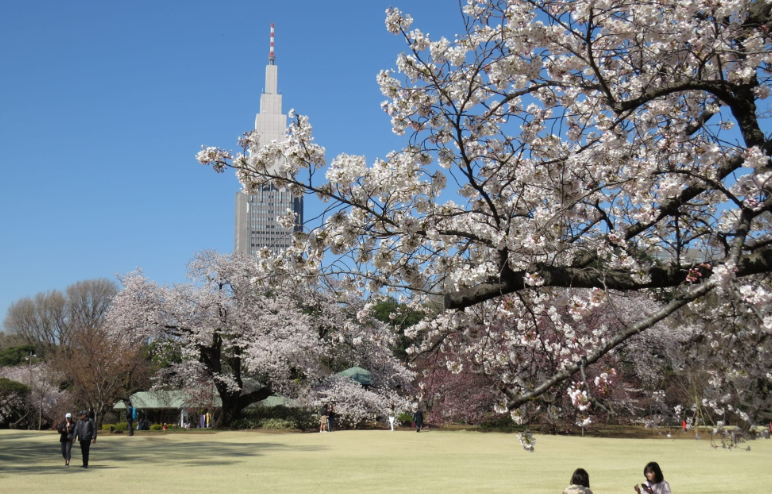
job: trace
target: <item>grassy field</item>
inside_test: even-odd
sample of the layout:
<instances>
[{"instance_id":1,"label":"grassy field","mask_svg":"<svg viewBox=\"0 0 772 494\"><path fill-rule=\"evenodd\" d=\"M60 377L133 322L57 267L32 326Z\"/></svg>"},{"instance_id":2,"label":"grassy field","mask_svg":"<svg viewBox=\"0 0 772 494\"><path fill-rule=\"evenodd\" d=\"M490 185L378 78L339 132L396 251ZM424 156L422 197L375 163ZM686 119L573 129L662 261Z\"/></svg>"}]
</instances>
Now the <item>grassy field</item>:
<instances>
[{"instance_id":1,"label":"grassy field","mask_svg":"<svg viewBox=\"0 0 772 494\"><path fill-rule=\"evenodd\" d=\"M429 431L418 434L407 431L342 431L328 434L252 432L152 433L133 436L103 434L92 448L90 469L80 469L80 450L76 444L70 469L64 469L56 432L0 431L0 493L195 493L199 492L346 493L559 493L565 488L573 470L581 466L589 471L593 493L633 493L633 485L643 480L642 467L649 461L658 461L674 493L768 493L772 460L772 440L751 441L752 452L713 450L707 441L652 439L619 439L584 437L537 436L537 450L533 455L522 450L514 434L455 431Z\"/></svg>"}]
</instances>

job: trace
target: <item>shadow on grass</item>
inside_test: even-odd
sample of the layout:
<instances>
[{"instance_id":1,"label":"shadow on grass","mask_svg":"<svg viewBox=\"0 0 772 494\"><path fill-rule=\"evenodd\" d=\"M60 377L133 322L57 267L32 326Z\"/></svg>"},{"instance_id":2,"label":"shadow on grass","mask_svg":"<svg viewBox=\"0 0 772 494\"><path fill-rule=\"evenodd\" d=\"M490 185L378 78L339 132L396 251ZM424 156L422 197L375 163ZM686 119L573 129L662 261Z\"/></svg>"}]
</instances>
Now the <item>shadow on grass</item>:
<instances>
[{"instance_id":1,"label":"shadow on grass","mask_svg":"<svg viewBox=\"0 0 772 494\"><path fill-rule=\"evenodd\" d=\"M202 436L200 441L182 443L159 440L114 439L99 441L91 446L89 470L100 470L120 468L137 468L146 465L162 466L166 465L178 468L192 468L233 465L239 463L243 458L260 456L270 451L285 450L289 447L279 443L247 443L219 442ZM81 468L81 451L78 443L73 444L70 468L65 469L58 439L58 434L50 436L50 442L42 440L40 433L19 433L12 436L3 435L0 439L0 476L11 473L36 475L51 474L60 474L64 471L71 472L87 472ZM301 447L292 450L309 452L327 449L323 447ZM62 465L51 465L60 461Z\"/></svg>"}]
</instances>

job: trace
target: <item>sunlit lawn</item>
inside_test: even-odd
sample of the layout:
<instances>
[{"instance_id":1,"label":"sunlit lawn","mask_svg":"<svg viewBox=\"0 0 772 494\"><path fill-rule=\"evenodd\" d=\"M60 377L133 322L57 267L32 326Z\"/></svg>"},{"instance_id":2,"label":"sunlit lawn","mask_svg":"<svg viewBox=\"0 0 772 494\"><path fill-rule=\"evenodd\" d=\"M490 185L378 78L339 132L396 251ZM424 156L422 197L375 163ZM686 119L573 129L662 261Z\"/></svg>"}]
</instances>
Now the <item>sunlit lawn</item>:
<instances>
[{"instance_id":1,"label":"sunlit lawn","mask_svg":"<svg viewBox=\"0 0 772 494\"><path fill-rule=\"evenodd\" d=\"M419 434L409 431L342 431L328 434L306 433L235 432L197 433L150 433L131 436L103 434L92 448L90 470L80 470L80 448L75 444L71 468L65 470L59 451L58 434L50 432L0 431L0 493L106 493L251 492L314 493L422 492L561 493L575 467L588 469L594 493L634 493L632 486L642 480L642 468L647 461L658 461L674 493L768 493L772 463L772 440L751 441L752 452L713 450L707 441L655 439L621 439L537 436L536 453L523 452L514 434L455 431L427 431Z\"/></svg>"}]
</instances>

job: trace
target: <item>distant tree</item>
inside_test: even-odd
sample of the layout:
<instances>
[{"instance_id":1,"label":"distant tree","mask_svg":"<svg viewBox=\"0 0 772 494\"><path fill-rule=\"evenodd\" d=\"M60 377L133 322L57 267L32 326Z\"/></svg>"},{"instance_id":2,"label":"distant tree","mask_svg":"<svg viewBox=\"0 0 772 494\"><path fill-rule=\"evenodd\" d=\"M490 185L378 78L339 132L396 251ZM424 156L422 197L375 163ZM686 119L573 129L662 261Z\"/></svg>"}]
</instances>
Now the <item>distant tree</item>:
<instances>
[{"instance_id":1,"label":"distant tree","mask_svg":"<svg viewBox=\"0 0 772 494\"><path fill-rule=\"evenodd\" d=\"M398 338L393 348L394 354L399 358L404 361L408 360L407 348L414 344L414 340L405 336L405 329L410 327L416 324L426 316L426 312L413 309L410 305L398 302L394 297L388 297L374 303L372 310L372 314L374 318L391 326L398 335Z\"/></svg>"},{"instance_id":2,"label":"distant tree","mask_svg":"<svg viewBox=\"0 0 772 494\"><path fill-rule=\"evenodd\" d=\"M11 304L3 321L4 331L21 337L26 343L35 347L36 354L42 357L52 350L61 342L66 342L68 335L68 327L66 323L66 310L67 300L62 292L56 290L48 292L41 292L32 297L26 297Z\"/></svg>"},{"instance_id":3,"label":"distant tree","mask_svg":"<svg viewBox=\"0 0 772 494\"><path fill-rule=\"evenodd\" d=\"M4 331L10 335L18 335L25 343L35 346L36 355L44 357L59 345L67 345L71 332L77 329L99 327L113 298L117 292L117 286L115 282L105 279L82 280L69 286L62 292L56 290L38 293L33 297L26 297L11 304L3 322Z\"/></svg>"},{"instance_id":4,"label":"distant tree","mask_svg":"<svg viewBox=\"0 0 772 494\"><path fill-rule=\"evenodd\" d=\"M0 351L13 347L23 346L27 343L22 337L17 334L11 333L7 331L0 330Z\"/></svg>"},{"instance_id":5,"label":"distant tree","mask_svg":"<svg viewBox=\"0 0 772 494\"><path fill-rule=\"evenodd\" d=\"M25 385L28 390L24 397L24 413L17 416L15 420L16 425L23 422L36 429L42 429L49 425L62 416L62 412L67 411L67 407L70 403L70 395L61 388L62 376L46 362L38 361L31 363L10 367L0 367L0 377L6 378Z\"/></svg>"},{"instance_id":6,"label":"distant tree","mask_svg":"<svg viewBox=\"0 0 772 494\"><path fill-rule=\"evenodd\" d=\"M147 338L178 348L182 361L166 361L169 365L161 375L162 381L197 389L212 382L222 402L224 426L238 418L245 407L277 393L290 397L301 397L326 380L333 369L354 363L367 367L379 383L395 385L409 380L410 375L389 352L393 339L387 327L363 313L357 318L357 309L333 294L326 295L294 279L268 280L258 277L258 262L252 258L204 252L197 255L188 267L191 284L161 287L148 280L140 273L133 273L123 278L124 289L117 296L110 313L108 326L114 334L135 338Z\"/></svg>"},{"instance_id":7,"label":"distant tree","mask_svg":"<svg viewBox=\"0 0 772 494\"><path fill-rule=\"evenodd\" d=\"M0 425L7 424L15 420L18 421L19 417L24 418L30 412L26 409L25 402L26 398L30 391L30 388L24 384L4 377L0 377Z\"/></svg>"},{"instance_id":8,"label":"distant tree","mask_svg":"<svg viewBox=\"0 0 772 494\"><path fill-rule=\"evenodd\" d=\"M150 362L145 358L146 346L142 339L118 337L104 326L86 327L76 329L70 333L69 344L58 347L48 360L53 368L62 375L74 402L84 407L93 407L97 415L97 422L101 423L104 413L111 410L115 402L120 399L126 399L130 394L139 389L146 389L150 384Z\"/></svg>"},{"instance_id":9,"label":"distant tree","mask_svg":"<svg viewBox=\"0 0 772 494\"><path fill-rule=\"evenodd\" d=\"M0 367L5 366L13 366L21 364L24 361L25 357L28 357L34 353L35 349L34 345L22 345L20 346L8 347L0 351Z\"/></svg>"}]
</instances>

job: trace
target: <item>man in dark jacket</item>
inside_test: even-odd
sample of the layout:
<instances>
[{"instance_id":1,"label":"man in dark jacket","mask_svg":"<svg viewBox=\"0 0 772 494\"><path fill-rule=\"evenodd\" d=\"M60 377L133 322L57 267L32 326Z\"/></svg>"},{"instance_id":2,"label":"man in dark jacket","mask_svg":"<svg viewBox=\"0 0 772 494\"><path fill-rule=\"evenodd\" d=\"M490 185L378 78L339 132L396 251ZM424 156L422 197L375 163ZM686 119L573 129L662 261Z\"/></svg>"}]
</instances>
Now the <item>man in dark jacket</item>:
<instances>
[{"instance_id":1,"label":"man in dark jacket","mask_svg":"<svg viewBox=\"0 0 772 494\"><path fill-rule=\"evenodd\" d=\"M415 411L413 418L416 428L416 432L420 432L423 427L423 412L420 408Z\"/></svg>"},{"instance_id":2,"label":"man in dark jacket","mask_svg":"<svg viewBox=\"0 0 772 494\"><path fill-rule=\"evenodd\" d=\"M134 408L130 401L127 401L126 415L127 421L128 435L132 437L134 433L133 424L133 418Z\"/></svg>"},{"instance_id":3,"label":"man in dark jacket","mask_svg":"<svg viewBox=\"0 0 772 494\"><path fill-rule=\"evenodd\" d=\"M89 456L89 451L91 443L96 443L97 435L96 426L94 420L89 418L85 410L80 412L81 418L76 425L73 438L79 440L81 448L83 463L82 468L88 468Z\"/></svg>"}]
</instances>

